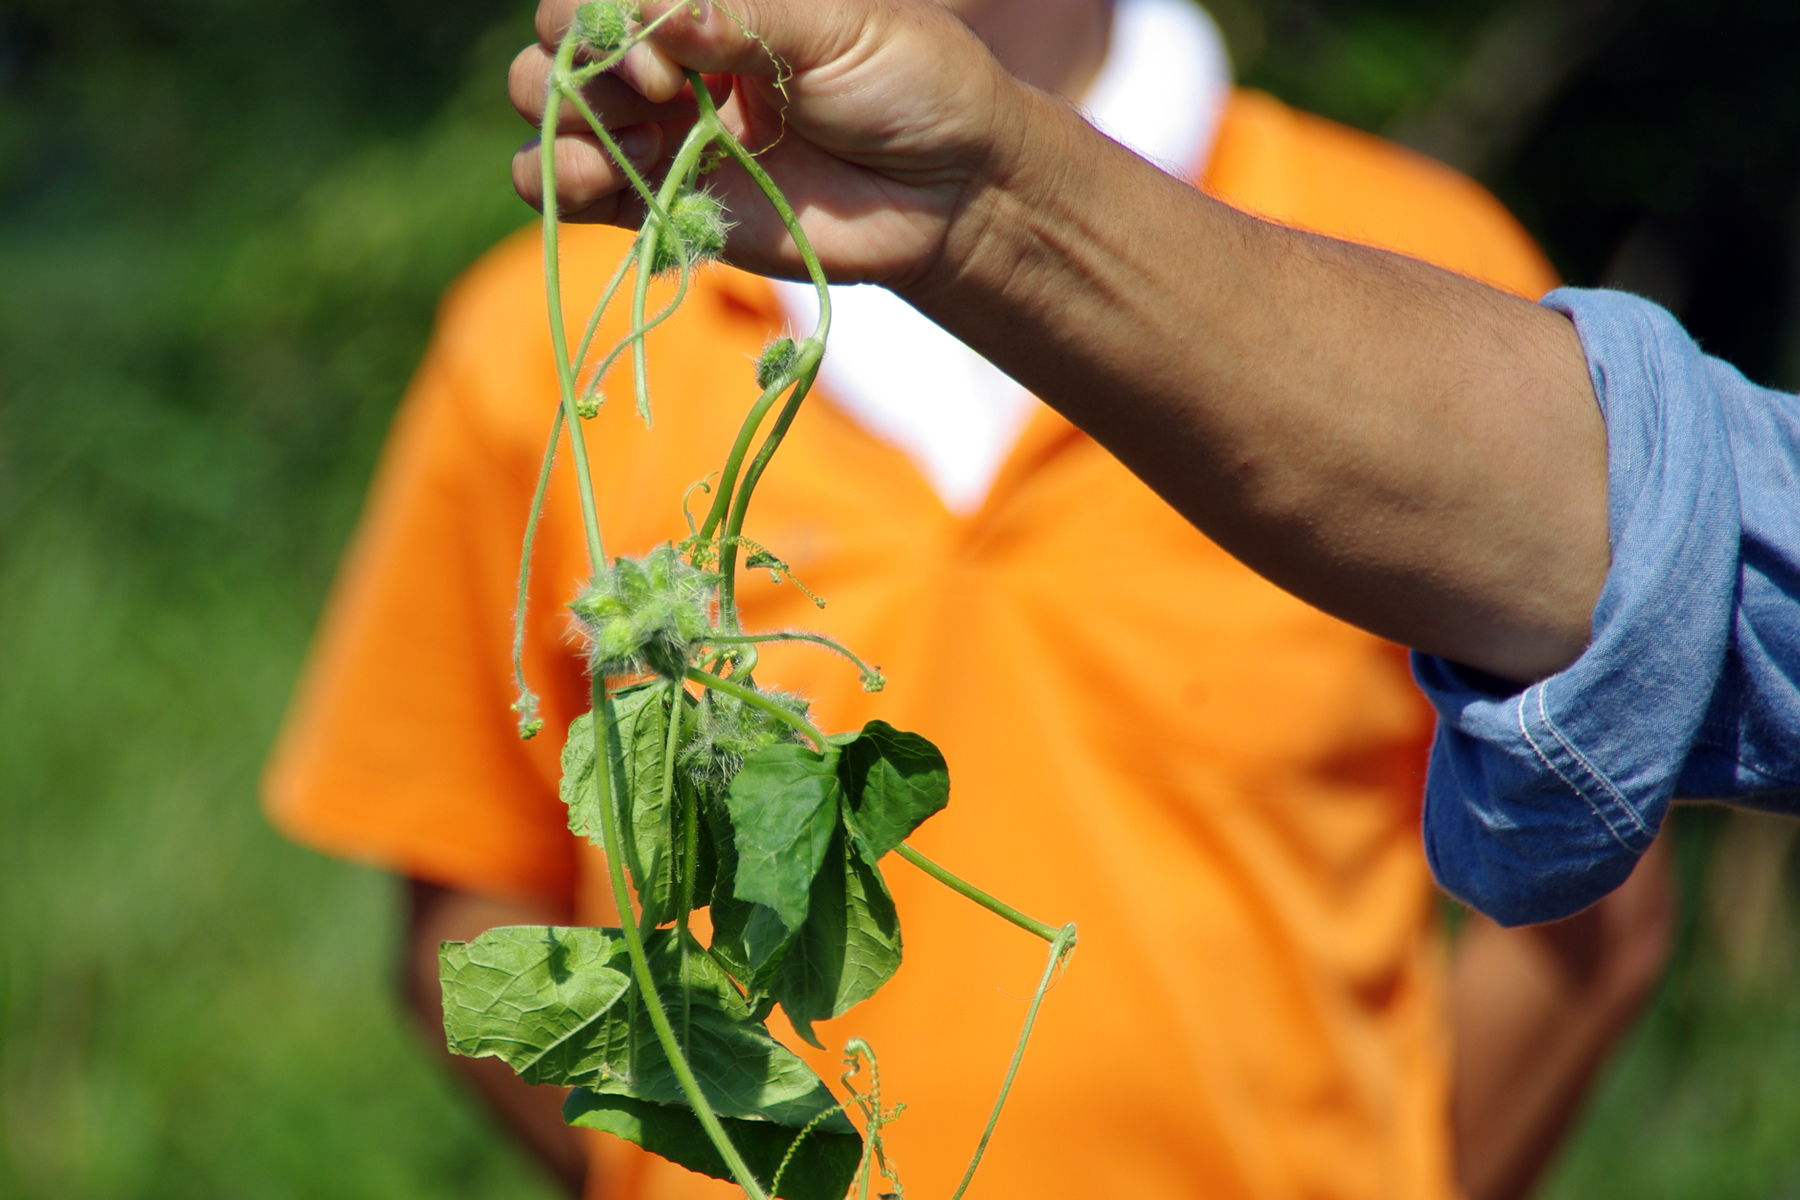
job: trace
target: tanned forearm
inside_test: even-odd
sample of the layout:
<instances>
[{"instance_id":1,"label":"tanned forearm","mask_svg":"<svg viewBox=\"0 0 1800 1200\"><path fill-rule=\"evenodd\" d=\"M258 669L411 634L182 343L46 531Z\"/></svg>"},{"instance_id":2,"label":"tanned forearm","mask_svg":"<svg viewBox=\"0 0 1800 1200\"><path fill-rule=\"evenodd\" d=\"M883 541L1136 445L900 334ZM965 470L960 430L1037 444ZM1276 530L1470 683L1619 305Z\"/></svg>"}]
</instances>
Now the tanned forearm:
<instances>
[{"instance_id":1,"label":"tanned forearm","mask_svg":"<svg viewBox=\"0 0 1800 1200\"><path fill-rule=\"evenodd\" d=\"M1280 586L1359 626L1515 681L1536 679L1569 663L1584 647L1608 560L1605 432L1574 330L1562 316L1411 260L1276 227L1212 201L1104 138L1059 100L1014 78L941 6L919 0L723 0L682 10L589 96L613 126L668 129L644 140L646 168L691 112L677 64L731 80L726 114L794 202L814 248L832 278L890 285L1087 431L1208 535ZM557 144L565 213L633 225L642 213L590 136L572 128ZM723 168L708 179L738 220L725 254L748 270L792 276L800 269L792 241L738 176ZM574 2L543 0L539 45L515 62L511 94L528 117L541 111L553 43ZM514 162L520 193L540 202L529 147Z\"/></svg>"},{"instance_id":2,"label":"tanned forearm","mask_svg":"<svg viewBox=\"0 0 1800 1200\"><path fill-rule=\"evenodd\" d=\"M1586 645L1591 611L1607 568L1605 432L1574 331L1562 316L1415 261L1273 226L1206 198L1097 135L1064 105L1021 87L1014 102L1019 129L974 203L953 225L937 269L906 290L908 297L1078 424L1221 545L1279 585L1358 626L1517 681L1537 678L1567 663Z\"/></svg>"}]
</instances>

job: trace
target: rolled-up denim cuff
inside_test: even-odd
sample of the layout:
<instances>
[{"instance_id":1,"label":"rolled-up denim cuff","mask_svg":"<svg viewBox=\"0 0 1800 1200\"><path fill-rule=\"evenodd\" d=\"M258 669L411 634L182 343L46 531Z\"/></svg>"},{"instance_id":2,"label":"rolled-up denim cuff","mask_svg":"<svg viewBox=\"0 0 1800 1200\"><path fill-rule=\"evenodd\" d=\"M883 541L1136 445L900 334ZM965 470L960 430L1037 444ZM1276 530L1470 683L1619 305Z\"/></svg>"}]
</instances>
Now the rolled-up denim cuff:
<instances>
[{"instance_id":1,"label":"rolled-up denim cuff","mask_svg":"<svg viewBox=\"0 0 1800 1200\"><path fill-rule=\"evenodd\" d=\"M1542 682L1505 694L1493 681L1432 656L1414 655L1415 676L1441 716L1425 798L1426 841L1434 870L1445 888L1507 925L1561 918L1593 902L1621 881L1655 836L1711 702L1730 640L1738 572L1739 513L1730 439L1716 401L1705 357L1667 313L1646 301L1616 293L1563 289L1546 296L1544 305L1573 318L1607 427L1611 567L1594 614L1591 644L1573 664Z\"/></svg>"}]
</instances>

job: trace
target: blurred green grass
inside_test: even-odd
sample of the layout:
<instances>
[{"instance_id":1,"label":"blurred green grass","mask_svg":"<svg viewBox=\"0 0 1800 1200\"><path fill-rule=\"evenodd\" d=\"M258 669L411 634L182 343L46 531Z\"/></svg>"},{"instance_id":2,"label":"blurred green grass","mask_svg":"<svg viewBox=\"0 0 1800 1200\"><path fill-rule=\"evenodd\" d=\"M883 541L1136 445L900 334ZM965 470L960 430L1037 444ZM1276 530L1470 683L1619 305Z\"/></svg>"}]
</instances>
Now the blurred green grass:
<instances>
[{"instance_id":1,"label":"blurred green grass","mask_svg":"<svg viewBox=\"0 0 1800 1200\"><path fill-rule=\"evenodd\" d=\"M438 292L477 253L530 216L509 191L506 158L527 131L503 102L504 63L530 33L520 5L181 4L159 9L7 9L0 24L0 677L0 1196L52 1200L112 1197L550 1197L551 1186L422 1054L396 1003L397 892L391 879L288 846L266 826L254 802L256 780L394 402L421 348Z\"/></svg>"},{"instance_id":2,"label":"blurred green grass","mask_svg":"<svg viewBox=\"0 0 1800 1200\"><path fill-rule=\"evenodd\" d=\"M524 132L500 95L505 61L528 34L527 7L456 0L163 0L155 6L12 0L0 13L0 929L0 1198L549 1197L547 1182L420 1053L395 999L396 891L390 879L286 846L261 821L254 785L393 406L425 339L437 294L462 266L529 215L509 193L505 159ZM1772 900L1787 917L1753 972L1731 965L1705 905L1727 824L1717 812L1679 816L1685 918L1671 980L1606 1083L1547 1191L1555 1197L1800 1197L1800 1025L1790 889ZM1494 0L1236 0L1220 10L1250 81L1368 128L1392 128L1451 89L1490 21L1510 7ZM1585 192L1556 173L1561 144L1543 122L1486 172L1577 280L1594 281L1658 203L1654 170L1630 176L1642 198ZM1745 365L1774 378L1792 361L1792 254L1765 252L1745 297L1769 310ZM1663 125L1619 135L1621 157L1671 163L1672 194L1718 220L1691 162ZM1796 212L1792 153L1751 162L1738 189L1770 192L1769 211ZM1761 67L1741 71L1778 135L1799 91ZM1666 39L1681 41L1695 5L1648 0ZM1602 58L1562 92L1603 91L1620 67ZM1697 319L1725 321L1726 306L1703 285ZM1737 251L1695 242L1709 271ZM1581 133L1577 113L1558 110L1565 141ZM1746 233L1787 248L1766 220Z\"/></svg>"}]
</instances>

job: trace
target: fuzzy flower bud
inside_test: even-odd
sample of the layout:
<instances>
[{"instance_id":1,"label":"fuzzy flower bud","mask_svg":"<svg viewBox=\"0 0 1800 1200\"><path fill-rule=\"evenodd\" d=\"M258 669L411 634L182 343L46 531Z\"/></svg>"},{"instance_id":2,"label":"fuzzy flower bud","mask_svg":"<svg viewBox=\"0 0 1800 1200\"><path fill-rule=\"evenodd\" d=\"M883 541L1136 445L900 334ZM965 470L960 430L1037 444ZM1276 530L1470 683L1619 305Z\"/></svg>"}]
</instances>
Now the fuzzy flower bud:
<instances>
[{"instance_id":1,"label":"fuzzy flower bud","mask_svg":"<svg viewBox=\"0 0 1800 1200\"><path fill-rule=\"evenodd\" d=\"M786 375L798 358L798 347L791 337L782 337L768 342L756 361L755 376L757 387L765 390L778 379Z\"/></svg>"},{"instance_id":2,"label":"fuzzy flower bud","mask_svg":"<svg viewBox=\"0 0 1800 1200\"><path fill-rule=\"evenodd\" d=\"M745 757L772 744L800 740L791 726L765 711L722 692L708 691L700 704L695 734L683 746L678 761L696 787L721 797L744 762ZM802 697L771 689L757 689L761 695L798 716L806 717L809 705Z\"/></svg>"},{"instance_id":3,"label":"fuzzy flower bud","mask_svg":"<svg viewBox=\"0 0 1800 1200\"><path fill-rule=\"evenodd\" d=\"M576 398L575 409L577 416L584 420L591 420L597 416L605 397L598 390L584 393Z\"/></svg>"},{"instance_id":4,"label":"fuzzy flower bud","mask_svg":"<svg viewBox=\"0 0 1800 1200\"><path fill-rule=\"evenodd\" d=\"M531 740L543 729L544 722L539 715L539 697L527 689L521 691L519 698L510 706L512 711L518 714L518 735L523 740Z\"/></svg>"},{"instance_id":5,"label":"fuzzy flower bud","mask_svg":"<svg viewBox=\"0 0 1800 1200\"><path fill-rule=\"evenodd\" d=\"M619 558L569 605L591 640L590 655L596 672L607 675L640 673L647 669L672 680L684 677L695 643L711 632L711 605L720 576L694 568L667 543L638 560Z\"/></svg>"},{"instance_id":6,"label":"fuzzy flower bud","mask_svg":"<svg viewBox=\"0 0 1800 1200\"><path fill-rule=\"evenodd\" d=\"M636 6L615 0L597 0L578 6L573 18L573 30L579 43L590 51L603 57L612 54L623 45L629 35L629 24L640 19Z\"/></svg>"},{"instance_id":7,"label":"fuzzy flower bud","mask_svg":"<svg viewBox=\"0 0 1800 1200\"><path fill-rule=\"evenodd\" d=\"M684 265L691 267L700 262L715 259L722 253L730 227L724 216L724 206L714 195L704 191L688 191L678 195L668 209L668 222L660 231L652 258L652 274L661 274Z\"/></svg>"}]
</instances>

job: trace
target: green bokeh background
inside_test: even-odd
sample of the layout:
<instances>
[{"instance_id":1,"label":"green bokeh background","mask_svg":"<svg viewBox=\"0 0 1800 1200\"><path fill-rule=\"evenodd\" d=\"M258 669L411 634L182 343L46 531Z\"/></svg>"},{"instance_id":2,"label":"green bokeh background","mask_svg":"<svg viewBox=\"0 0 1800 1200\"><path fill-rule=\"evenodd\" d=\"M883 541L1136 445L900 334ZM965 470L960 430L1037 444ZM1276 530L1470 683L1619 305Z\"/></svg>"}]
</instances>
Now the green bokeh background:
<instances>
[{"instance_id":1,"label":"green bokeh background","mask_svg":"<svg viewBox=\"0 0 1800 1200\"><path fill-rule=\"evenodd\" d=\"M548 1182L421 1053L396 1001L397 890L387 878L286 846L260 820L254 786L394 403L426 336L436 295L471 258L528 217L508 188L506 158L524 132L501 95L505 63L530 34L525 8L470 0L158 0L157 4L0 2L0 931L0 1198L549 1197ZM1471 167L1520 213L1574 282L1621 281L1670 302L1711 347L1762 380L1791 387L1800 379L1800 8L1789 1L1218 0L1217 11L1246 81L1359 126L1404 137ZM1714 811L1679 818L1684 934L1671 976L1546 1189L1553 1197L1800 1197L1800 1015L1791 888L1715 913L1720 880L1742 870L1743 831Z\"/></svg>"}]
</instances>

